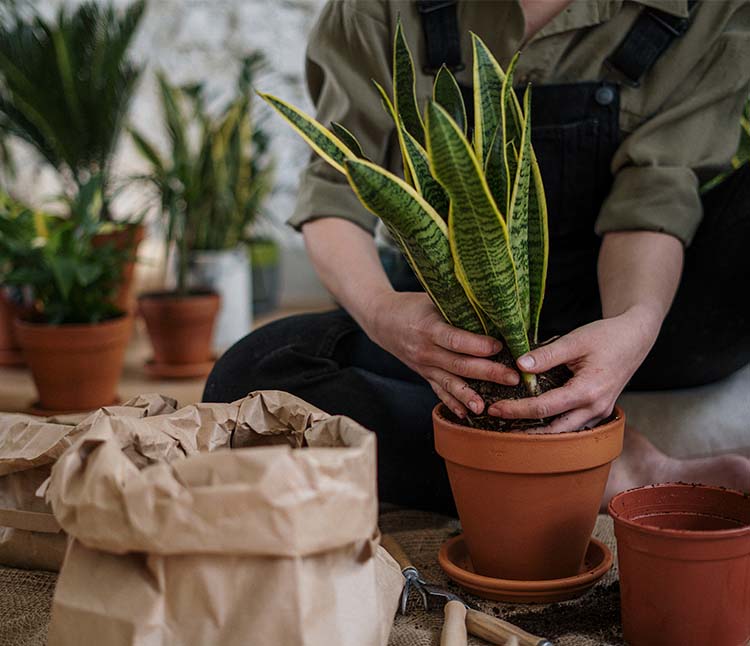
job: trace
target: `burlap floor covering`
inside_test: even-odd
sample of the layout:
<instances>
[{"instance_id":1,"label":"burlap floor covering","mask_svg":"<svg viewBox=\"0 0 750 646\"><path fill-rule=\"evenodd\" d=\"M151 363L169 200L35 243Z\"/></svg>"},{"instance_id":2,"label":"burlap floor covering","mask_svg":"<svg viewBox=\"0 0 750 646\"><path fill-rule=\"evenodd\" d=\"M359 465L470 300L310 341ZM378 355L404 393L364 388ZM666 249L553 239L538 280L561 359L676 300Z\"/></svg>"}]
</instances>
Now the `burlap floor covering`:
<instances>
[{"instance_id":1,"label":"burlap floor covering","mask_svg":"<svg viewBox=\"0 0 750 646\"><path fill-rule=\"evenodd\" d=\"M612 646L622 644L619 620L619 598L615 568L588 594L578 600L544 606L525 606L491 603L468 596L447 580L438 566L436 558L440 544L459 529L457 521L429 513L398 510L381 514L381 531L395 536L427 580L446 587L474 603L486 612L515 623L529 631L554 641L557 646ZM0 568L0 646L44 646L56 577L55 573ZM415 600L410 604L407 616L398 616L391 635L389 646L438 646L442 612L425 613ZM610 519L600 515L594 534L614 551L615 543ZM483 640L469 639L470 646L484 646Z\"/></svg>"}]
</instances>

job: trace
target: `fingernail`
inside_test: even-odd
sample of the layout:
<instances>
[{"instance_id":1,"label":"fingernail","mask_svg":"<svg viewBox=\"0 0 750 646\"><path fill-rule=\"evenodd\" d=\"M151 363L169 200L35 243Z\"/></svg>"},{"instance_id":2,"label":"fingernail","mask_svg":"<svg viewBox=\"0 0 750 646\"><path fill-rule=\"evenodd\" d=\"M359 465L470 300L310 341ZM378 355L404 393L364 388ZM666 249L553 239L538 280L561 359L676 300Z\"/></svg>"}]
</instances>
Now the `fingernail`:
<instances>
[{"instance_id":1,"label":"fingernail","mask_svg":"<svg viewBox=\"0 0 750 646\"><path fill-rule=\"evenodd\" d=\"M484 405L480 402L476 400L471 400L468 405L471 410L476 414L480 414L482 410L483 406Z\"/></svg>"},{"instance_id":2,"label":"fingernail","mask_svg":"<svg viewBox=\"0 0 750 646\"><path fill-rule=\"evenodd\" d=\"M493 343L492 348L494 352L500 352L502 349L502 343L496 340Z\"/></svg>"},{"instance_id":3,"label":"fingernail","mask_svg":"<svg viewBox=\"0 0 750 646\"><path fill-rule=\"evenodd\" d=\"M456 409L453 409L454 414L460 419L463 419L464 417L464 411L458 408L454 408Z\"/></svg>"},{"instance_id":4,"label":"fingernail","mask_svg":"<svg viewBox=\"0 0 750 646\"><path fill-rule=\"evenodd\" d=\"M518 385L520 381L520 377L517 373L507 374L505 381L506 384L512 386Z\"/></svg>"},{"instance_id":5,"label":"fingernail","mask_svg":"<svg viewBox=\"0 0 750 646\"><path fill-rule=\"evenodd\" d=\"M521 367L526 369L530 369L534 367L535 363L533 356L529 355L524 355L518 359L518 363Z\"/></svg>"},{"instance_id":6,"label":"fingernail","mask_svg":"<svg viewBox=\"0 0 750 646\"><path fill-rule=\"evenodd\" d=\"M500 416L500 409L494 406L491 406L487 411L489 415L496 416Z\"/></svg>"}]
</instances>

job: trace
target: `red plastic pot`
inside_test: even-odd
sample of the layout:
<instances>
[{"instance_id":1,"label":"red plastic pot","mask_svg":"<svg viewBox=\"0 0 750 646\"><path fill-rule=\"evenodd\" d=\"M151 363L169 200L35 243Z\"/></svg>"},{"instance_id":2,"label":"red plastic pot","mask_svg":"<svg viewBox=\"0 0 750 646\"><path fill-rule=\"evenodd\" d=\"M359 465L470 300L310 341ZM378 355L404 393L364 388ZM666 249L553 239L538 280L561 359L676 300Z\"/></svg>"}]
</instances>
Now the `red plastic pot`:
<instances>
[{"instance_id":1,"label":"red plastic pot","mask_svg":"<svg viewBox=\"0 0 750 646\"><path fill-rule=\"evenodd\" d=\"M444 458L468 550L475 572L480 575L493 578L529 581L567 578L579 574L596 520L612 462L621 453L625 421L623 412L618 408L612 421L590 430L558 434L503 433L470 428L445 419L443 404L433 410L436 451Z\"/></svg>"},{"instance_id":2,"label":"red plastic pot","mask_svg":"<svg viewBox=\"0 0 750 646\"><path fill-rule=\"evenodd\" d=\"M686 646L741 646L750 638L750 499L747 494L715 487L685 484L661 484L623 492L613 498L609 506L610 515L614 518L620 575L623 633L627 642L633 646L675 645Z\"/></svg>"}]
</instances>

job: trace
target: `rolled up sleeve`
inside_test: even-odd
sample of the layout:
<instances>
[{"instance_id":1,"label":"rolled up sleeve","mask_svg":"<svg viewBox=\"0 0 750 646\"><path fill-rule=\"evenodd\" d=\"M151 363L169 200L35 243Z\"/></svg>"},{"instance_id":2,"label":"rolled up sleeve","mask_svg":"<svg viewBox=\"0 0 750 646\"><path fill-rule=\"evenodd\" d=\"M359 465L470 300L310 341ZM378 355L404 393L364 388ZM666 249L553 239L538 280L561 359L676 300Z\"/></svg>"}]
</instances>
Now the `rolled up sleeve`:
<instances>
[{"instance_id":1,"label":"rolled up sleeve","mask_svg":"<svg viewBox=\"0 0 750 646\"><path fill-rule=\"evenodd\" d=\"M384 163L392 127L384 111L380 108L378 96L372 84L373 78L387 87L390 74L390 32L385 13L385 3L362 0L330 1L325 7L311 35L307 48L306 71L309 91L317 110L317 120L328 126L333 120L340 123L357 136L366 156L378 163ZM307 222L324 217L337 217L351 221L370 232L374 231L377 219L363 207L343 176L313 154L307 167L303 170L295 210L288 223L298 230Z\"/></svg>"},{"instance_id":2,"label":"rolled up sleeve","mask_svg":"<svg viewBox=\"0 0 750 646\"><path fill-rule=\"evenodd\" d=\"M689 246L702 218L700 185L727 167L737 148L740 132L739 123L743 105L747 99L750 81L750 6L737 2L737 9L726 21L715 40L702 44L704 53L690 69L681 70L675 65L669 66L672 73L683 73L683 78L669 98L624 139L612 161L613 185L596 221L596 232L601 235L612 231L635 230L660 231L674 236ZM687 34L697 41L702 35L689 30ZM690 45L693 52L698 45Z\"/></svg>"}]
</instances>

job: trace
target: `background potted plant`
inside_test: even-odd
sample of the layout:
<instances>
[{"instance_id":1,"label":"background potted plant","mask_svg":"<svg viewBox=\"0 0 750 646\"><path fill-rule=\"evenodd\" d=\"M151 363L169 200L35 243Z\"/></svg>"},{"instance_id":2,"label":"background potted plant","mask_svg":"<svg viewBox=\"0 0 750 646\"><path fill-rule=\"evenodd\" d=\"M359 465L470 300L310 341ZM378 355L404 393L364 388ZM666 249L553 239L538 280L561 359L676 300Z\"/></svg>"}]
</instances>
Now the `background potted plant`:
<instances>
[{"instance_id":1,"label":"background potted plant","mask_svg":"<svg viewBox=\"0 0 750 646\"><path fill-rule=\"evenodd\" d=\"M548 251L546 206L541 176L531 144L530 96L527 90L521 105L512 86L514 58L506 74L481 40L473 35L474 113L473 142L467 137L468 125L462 93L446 67L436 75L432 100L421 114L414 91L414 65L399 24L394 41L393 98L376 82L385 109L392 116L403 155L404 180L368 161L355 137L338 123L330 130L276 97L262 95L327 162L345 175L362 203L383 221L440 312L454 326L504 339L505 351L497 359L510 363L539 343L537 333L546 280ZM517 433L527 427L542 427L547 420L527 420L521 424L470 415L463 424L440 404L433 413L437 451L444 457L475 572L493 578L537 580L574 576L582 566L612 461L621 451L624 422L622 411L595 429L558 435ZM522 384L516 388L476 384L486 399L533 396L563 383L568 375L550 373L538 376L522 373Z\"/></svg>"},{"instance_id":2,"label":"background potted plant","mask_svg":"<svg viewBox=\"0 0 750 646\"><path fill-rule=\"evenodd\" d=\"M46 414L75 411L86 411L114 403L125 350L131 332L132 318L115 307L113 300L127 255L113 243L96 245L94 239L99 227L103 203L101 178L95 177L81 187L66 217L52 216L26 208L12 214L7 210L0 210L0 255L3 259L0 281L3 285L21 288L31 294L31 305L23 319L15 320L15 334L31 370L39 395L39 401L34 405L35 412Z\"/></svg>"},{"instance_id":3,"label":"background potted plant","mask_svg":"<svg viewBox=\"0 0 750 646\"><path fill-rule=\"evenodd\" d=\"M162 376L196 376L208 373L211 363L209 320L201 319L202 331L209 334L209 340L190 332L178 348L173 336L167 351L167 338L184 325L176 319L175 303L197 298L193 290L201 290L202 309L207 316L214 308L208 304L206 290L219 293L222 303L213 340L213 350L222 350L249 332L250 324L250 268L245 247L250 226L256 219L270 187L270 165L266 156L267 141L264 132L253 123L250 87L253 77L262 63L260 55L255 54L243 59L235 96L214 117L209 110L203 85L175 87L160 73L158 81L166 129L170 143L170 157L165 159L140 132L132 131L135 144L151 167L148 175L141 177L154 185L159 195L161 212L165 215L167 249L174 248L176 290L168 297L164 294L142 296L139 301L155 349L155 360L148 369Z\"/></svg>"},{"instance_id":4,"label":"background potted plant","mask_svg":"<svg viewBox=\"0 0 750 646\"><path fill-rule=\"evenodd\" d=\"M47 163L57 170L65 194L71 199L95 176L99 178L103 197L94 245L106 245L112 242L119 248L128 251L130 258L121 275L121 287L114 296L116 306L122 309L128 307L136 249L143 237L143 228L139 222L117 223L112 219L111 202L114 193L111 164L141 71L129 58L128 51L144 11L145 1L139 0L122 12L89 0L72 10L62 7L53 22L33 12L30 18L13 5L6 7L0 30L0 127L4 137L17 137L33 148Z\"/></svg>"}]
</instances>

